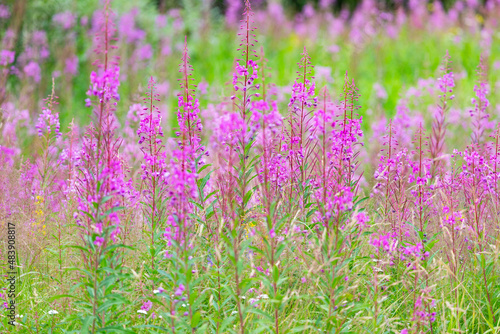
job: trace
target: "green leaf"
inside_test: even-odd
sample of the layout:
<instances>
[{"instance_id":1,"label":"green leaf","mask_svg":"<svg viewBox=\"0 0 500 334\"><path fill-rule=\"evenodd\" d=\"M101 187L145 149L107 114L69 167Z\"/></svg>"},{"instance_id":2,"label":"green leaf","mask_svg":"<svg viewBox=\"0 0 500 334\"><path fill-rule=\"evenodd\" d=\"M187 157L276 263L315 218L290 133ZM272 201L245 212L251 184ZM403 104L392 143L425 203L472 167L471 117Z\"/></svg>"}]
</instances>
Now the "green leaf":
<instances>
[{"instance_id":1,"label":"green leaf","mask_svg":"<svg viewBox=\"0 0 500 334\"><path fill-rule=\"evenodd\" d=\"M268 313L263 310L254 307L250 307L247 312L255 314L260 315L266 318L270 321L272 321L274 320L273 316L272 316Z\"/></svg>"},{"instance_id":2,"label":"green leaf","mask_svg":"<svg viewBox=\"0 0 500 334\"><path fill-rule=\"evenodd\" d=\"M123 333L130 334L135 334L136 332L122 327L114 326L106 326L108 327L100 328L97 332L110 333L107 331L112 330L113 330L113 332Z\"/></svg>"},{"instance_id":3,"label":"green leaf","mask_svg":"<svg viewBox=\"0 0 500 334\"><path fill-rule=\"evenodd\" d=\"M100 313L107 310L109 308L114 305L118 305L125 304L128 302L126 299L120 296L122 298L116 298L116 297L111 300L108 300L99 306L97 310L98 312L99 313Z\"/></svg>"},{"instance_id":4,"label":"green leaf","mask_svg":"<svg viewBox=\"0 0 500 334\"><path fill-rule=\"evenodd\" d=\"M212 164L205 164L197 170L198 175L200 173L207 168L212 166Z\"/></svg>"},{"instance_id":5,"label":"green leaf","mask_svg":"<svg viewBox=\"0 0 500 334\"><path fill-rule=\"evenodd\" d=\"M235 316L229 316L231 317L227 317L222 321L221 326L221 332L226 332L226 328L232 324L236 318Z\"/></svg>"},{"instance_id":6,"label":"green leaf","mask_svg":"<svg viewBox=\"0 0 500 334\"><path fill-rule=\"evenodd\" d=\"M47 300L48 303L58 299L65 298L70 298L78 300L84 301L84 300L72 295L66 294L60 294L62 295L57 295L53 296L48 299Z\"/></svg>"},{"instance_id":7,"label":"green leaf","mask_svg":"<svg viewBox=\"0 0 500 334\"><path fill-rule=\"evenodd\" d=\"M244 197L243 204L246 207L253 193L252 191L248 191L245 195Z\"/></svg>"},{"instance_id":8,"label":"green leaf","mask_svg":"<svg viewBox=\"0 0 500 334\"><path fill-rule=\"evenodd\" d=\"M201 315L199 311L197 311L193 316L191 322L191 326L192 328L196 328L198 325L201 319Z\"/></svg>"},{"instance_id":9,"label":"green leaf","mask_svg":"<svg viewBox=\"0 0 500 334\"><path fill-rule=\"evenodd\" d=\"M89 327L91 323L95 318L93 315L91 315L89 316L83 320L82 324L82 328L80 332L81 334L85 334L89 333L88 330Z\"/></svg>"},{"instance_id":10,"label":"green leaf","mask_svg":"<svg viewBox=\"0 0 500 334\"><path fill-rule=\"evenodd\" d=\"M280 274L279 273L278 267L275 264L273 267L273 279L274 283L277 283L279 279Z\"/></svg>"}]
</instances>

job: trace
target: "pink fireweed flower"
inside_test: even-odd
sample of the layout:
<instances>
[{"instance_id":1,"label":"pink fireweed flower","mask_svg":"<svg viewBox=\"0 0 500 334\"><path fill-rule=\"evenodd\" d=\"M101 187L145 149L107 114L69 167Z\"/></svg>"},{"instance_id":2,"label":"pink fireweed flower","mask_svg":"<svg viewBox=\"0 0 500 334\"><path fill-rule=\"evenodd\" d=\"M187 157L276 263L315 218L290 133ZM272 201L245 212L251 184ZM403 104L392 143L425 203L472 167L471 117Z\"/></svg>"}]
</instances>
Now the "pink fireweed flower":
<instances>
[{"instance_id":1,"label":"pink fireweed flower","mask_svg":"<svg viewBox=\"0 0 500 334\"><path fill-rule=\"evenodd\" d=\"M78 209L80 212L75 216L78 225L84 228L82 232L89 235L92 231L84 227L89 226L92 222L89 215L95 218L98 227L101 222L103 230L111 226L110 238L115 241L117 236L121 231L119 227L120 221L119 215L115 212L107 214L101 210L97 211L98 203L102 203L107 197L111 196L112 200L106 200L106 204L110 207L121 207L123 198L128 198L133 195L131 192L131 180L126 181L123 172L122 162L112 157L109 161L101 159L98 162L98 171L94 171L95 166L92 165L92 151L95 150L95 142L90 142L85 139L83 149L79 155L76 166L80 171L80 175L77 185L77 190L80 195L78 198ZM91 185L100 184L99 190Z\"/></svg>"},{"instance_id":2,"label":"pink fireweed flower","mask_svg":"<svg viewBox=\"0 0 500 334\"><path fill-rule=\"evenodd\" d=\"M181 245L183 245L189 233L189 219L188 212L191 212L193 206L189 202L190 199L196 199L198 196L198 192L196 184L197 175L188 171L183 169L182 164L178 162L185 158L180 150L174 150L174 159L172 160L168 179L168 193L170 198L170 202L173 208L175 208L175 214L168 217L167 224L165 231L164 236L168 243L168 247L172 245L172 240L174 240Z\"/></svg>"},{"instance_id":3,"label":"pink fireweed flower","mask_svg":"<svg viewBox=\"0 0 500 334\"><path fill-rule=\"evenodd\" d=\"M269 235L271 239L275 238L276 236L275 229L273 228L269 231Z\"/></svg>"},{"instance_id":4,"label":"pink fireweed flower","mask_svg":"<svg viewBox=\"0 0 500 334\"><path fill-rule=\"evenodd\" d=\"M452 100L455 96L451 95L455 86L454 75L450 68L450 62L451 64L450 57L448 51L447 51L445 56L443 60L443 65L441 69L443 73L442 77L437 79L437 88L442 94L438 96L443 102L440 108L440 114L444 113L446 106L446 100L448 99Z\"/></svg>"},{"instance_id":5,"label":"pink fireweed flower","mask_svg":"<svg viewBox=\"0 0 500 334\"><path fill-rule=\"evenodd\" d=\"M185 290L185 286L182 284L180 284L176 290L174 294L177 296L182 296Z\"/></svg>"},{"instance_id":6,"label":"pink fireweed flower","mask_svg":"<svg viewBox=\"0 0 500 334\"><path fill-rule=\"evenodd\" d=\"M249 1L245 1L245 8L238 35L241 36L241 42L237 51L241 52L241 58L236 60L235 70L232 83L236 94L231 97L239 111L244 123L247 123L247 114L252 113L249 109L249 104L252 100L252 97L259 97L259 93L252 93L252 91L258 90L260 85L254 83L258 76L258 64L251 58L258 58L255 48L257 41L254 32L256 28L253 25L252 18L254 14L251 9ZM246 124L245 127L243 133L246 132Z\"/></svg>"},{"instance_id":7,"label":"pink fireweed flower","mask_svg":"<svg viewBox=\"0 0 500 334\"><path fill-rule=\"evenodd\" d=\"M359 212L354 216L354 220L359 227L360 231L365 229L370 226L367 224L370 220L369 216L364 212Z\"/></svg>"},{"instance_id":8,"label":"pink fireweed flower","mask_svg":"<svg viewBox=\"0 0 500 334\"><path fill-rule=\"evenodd\" d=\"M442 77L437 79L437 85L439 90L444 94L450 93L453 92L453 88L455 87L454 76L453 72L447 72L449 73L445 73ZM452 99L451 95L449 98Z\"/></svg>"},{"instance_id":9,"label":"pink fireweed flower","mask_svg":"<svg viewBox=\"0 0 500 334\"><path fill-rule=\"evenodd\" d=\"M189 198L197 198L198 192L196 182L197 178L197 174L193 172L195 163L194 159L188 160L187 157L191 155L192 157L192 151L186 146L183 150L175 150L171 153L173 158L171 162L168 181L169 185L169 194L171 197L171 201L174 205L180 202L184 202L187 204Z\"/></svg>"},{"instance_id":10,"label":"pink fireweed flower","mask_svg":"<svg viewBox=\"0 0 500 334\"><path fill-rule=\"evenodd\" d=\"M226 6L226 11L225 16L227 25L231 27L232 27L236 26L238 22L238 18L241 14L242 4L240 0L225 0Z\"/></svg>"},{"instance_id":11,"label":"pink fireweed flower","mask_svg":"<svg viewBox=\"0 0 500 334\"><path fill-rule=\"evenodd\" d=\"M47 36L46 32L42 30L43 31L35 31L31 34L30 43L26 46L25 50L21 56L24 60L39 60L37 61L43 60L49 57L50 53L49 49Z\"/></svg>"},{"instance_id":12,"label":"pink fireweed flower","mask_svg":"<svg viewBox=\"0 0 500 334\"><path fill-rule=\"evenodd\" d=\"M67 30L71 29L74 25L76 21L76 15L69 11L65 11L65 12L58 13L54 15L52 19L54 23L55 23L60 26L64 29Z\"/></svg>"},{"instance_id":13,"label":"pink fireweed flower","mask_svg":"<svg viewBox=\"0 0 500 334\"><path fill-rule=\"evenodd\" d=\"M377 82L373 85L373 89L375 93L375 95L378 99L385 100L389 97L388 96L387 92L381 84Z\"/></svg>"},{"instance_id":14,"label":"pink fireweed flower","mask_svg":"<svg viewBox=\"0 0 500 334\"><path fill-rule=\"evenodd\" d=\"M9 7L3 4L0 4L0 18L4 19L8 19L10 16L10 11Z\"/></svg>"},{"instance_id":15,"label":"pink fireweed flower","mask_svg":"<svg viewBox=\"0 0 500 334\"><path fill-rule=\"evenodd\" d=\"M353 195L350 188L348 187L344 187L337 193L333 196L333 200L334 212L343 211L348 211L352 210L353 204Z\"/></svg>"},{"instance_id":16,"label":"pink fireweed flower","mask_svg":"<svg viewBox=\"0 0 500 334\"><path fill-rule=\"evenodd\" d=\"M128 12L122 15L119 21L118 25L118 29L119 35L121 40L126 40L130 44L136 44L141 41L146 37L146 32L143 30L138 28L136 24L136 18L139 13L139 8L135 7Z\"/></svg>"},{"instance_id":17,"label":"pink fireweed flower","mask_svg":"<svg viewBox=\"0 0 500 334\"><path fill-rule=\"evenodd\" d=\"M12 167L14 163L14 158L19 152L20 154L19 149L15 149L3 146L0 145L0 164L6 167L8 167L6 166Z\"/></svg>"},{"instance_id":18,"label":"pink fireweed flower","mask_svg":"<svg viewBox=\"0 0 500 334\"><path fill-rule=\"evenodd\" d=\"M94 246L95 245L98 247L102 246L103 242L104 244L105 239L103 237L97 236L94 242Z\"/></svg>"},{"instance_id":19,"label":"pink fireweed flower","mask_svg":"<svg viewBox=\"0 0 500 334\"><path fill-rule=\"evenodd\" d=\"M351 211L353 208L353 194L350 187L341 187L338 192L334 192L328 188L325 192L323 188L319 188L316 192L317 199L322 199L325 201L322 208L318 211L317 216L317 220L323 223L323 227L328 228L334 221L337 225L335 226L339 227L340 221L340 216L345 212ZM327 196L323 199L323 195Z\"/></svg>"},{"instance_id":20,"label":"pink fireweed flower","mask_svg":"<svg viewBox=\"0 0 500 334\"><path fill-rule=\"evenodd\" d=\"M116 31L113 18L115 14L109 9L110 5L109 0L105 1L105 10L97 13L95 26L98 27L94 41L95 47L94 52L99 58L92 64L98 67L97 71L93 71L90 76L90 85L87 94L90 98L94 96L98 98L100 104L106 104L113 99L118 101L120 97L118 93L120 69L118 62L118 57L114 55L111 51L117 48L112 42L116 41ZM99 114L105 111L99 109Z\"/></svg>"},{"instance_id":21,"label":"pink fireweed flower","mask_svg":"<svg viewBox=\"0 0 500 334\"><path fill-rule=\"evenodd\" d=\"M281 187L286 181L286 177L287 165L281 154L273 152L272 147L278 145L281 135L281 131L283 123L283 119L278 110L277 102L273 101L269 103L263 100L251 102L250 107L252 114L249 131L252 136L256 133L256 144L263 152L263 165L258 167L258 176L261 183L267 182L272 185L273 189ZM267 175L267 180L264 179Z\"/></svg>"},{"instance_id":22,"label":"pink fireweed flower","mask_svg":"<svg viewBox=\"0 0 500 334\"><path fill-rule=\"evenodd\" d=\"M402 150L392 155L390 159L388 156L381 155L380 159L380 163L374 175L375 179L380 181L384 180L389 181L399 181L406 173L406 167L408 153L406 148L403 148Z\"/></svg>"},{"instance_id":23,"label":"pink fireweed flower","mask_svg":"<svg viewBox=\"0 0 500 334\"><path fill-rule=\"evenodd\" d=\"M428 310L431 308L435 308L436 304L435 301L430 294L430 288L429 287L422 289L420 294L415 300L413 317L413 321L420 325L425 325L434 322L436 319L436 312L429 312Z\"/></svg>"},{"instance_id":24,"label":"pink fireweed flower","mask_svg":"<svg viewBox=\"0 0 500 334\"><path fill-rule=\"evenodd\" d=\"M340 168L347 169L346 172L349 172L349 168L351 167L350 172L353 173L352 165L358 153L356 146L364 145L360 141L363 136L363 131L361 130L362 118L357 119L346 119L345 122L340 120L335 121L333 125L335 128L330 139L331 150L328 154L329 160Z\"/></svg>"},{"instance_id":25,"label":"pink fireweed flower","mask_svg":"<svg viewBox=\"0 0 500 334\"><path fill-rule=\"evenodd\" d=\"M400 252L400 261L408 261L406 265L407 267L411 267L413 269L417 269L417 263L421 261L425 261L431 254L427 251L426 252L422 243L418 243L415 245L411 245L407 244L406 246L401 247Z\"/></svg>"},{"instance_id":26,"label":"pink fireweed flower","mask_svg":"<svg viewBox=\"0 0 500 334\"><path fill-rule=\"evenodd\" d=\"M108 102L112 99L119 101L120 97L118 90L120 83L119 79L120 71L120 67L116 65L106 71L101 69L96 72L94 70L91 74L90 79L91 83L89 88L86 94L90 97L94 96L98 97L100 102Z\"/></svg>"},{"instance_id":27,"label":"pink fireweed flower","mask_svg":"<svg viewBox=\"0 0 500 334\"><path fill-rule=\"evenodd\" d=\"M167 242L167 246L171 246L173 245L172 241L176 241L181 240L179 227L176 218L173 217L175 216L170 215L167 220L165 231L163 235L164 238ZM171 257L166 255L167 259Z\"/></svg>"},{"instance_id":28,"label":"pink fireweed flower","mask_svg":"<svg viewBox=\"0 0 500 334\"><path fill-rule=\"evenodd\" d=\"M154 103L160 101L158 93L156 91L156 83L152 77L149 80L147 97L143 100L147 107L144 107L142 112L138 112L140 118L140 122L137 131L139 138L138 144L141 145L141 150L144 155L144 161L141 165L143 180L148 180L149 183L153 182L153 177L157 186L164 187L165 179L167 175L167 165L166 156L164 152L164 145L162 139L164 135L161 124L162 120L160 110Z\"/></svg>"},{"instance_id":29,"label":"pink fireweed flower","mask_svg":"<svg viewBox=\"0 0 500 334\"><path fill-rule=\"evenodd\" d=\"M444 215L441 226L448 226L456 230L460 230L462 227L462 223L464 222L464 218L461 212L450 212L449 208L445 205L442 210Z\"/></svg>"},{"instance_id":30,"label":"pink fireweed flower","mask_svg":"<svg viewBox=\"0 0 500 334\"><path fill-rule=\"evenodd\" d=\"M303 103L306 107L310 108L317 103L317 97L314 97L315 93L315 83L310 81L309 79L305 79L305 85L303 82L299 82L295 81L292 87L292 96L289 103L289 107L294 107L294 110L298 111L299 107L297 104Z\"/></svg>"},{"instance_id":31,"label":"pink fireweed flower","mask_svg":"<svg viewBox=\"0 0 500 334\"><path fill-rule=\"evenodd\" d=\"M45 108L39 116L38 121L36 125L36 129L38 130L38 134L41 138L45 133L49 135L53 133L57 139L62 135L60 131L59 114L57 113L53 113L49 108Z\"/></svg>"},{"instance_id":32,"label":"pink fireweed flower","mask_svg":"<svg viewBox=\"0 0 500 334\"><path fill-rule=\"evenodd\" d=\"M76 192L77 171L75 167L77 163L78 159L78 155L80 151L80 146L77 141L79 129L72 121L68 127L69 131L65 140L63 140L64 146L60 154L57 162L67 174L66 184L64 185L62 190L64 194L68 195Z\"/></svg>"},{"instance_id":33,"label":"pink fireweed flower","mask_svg":"<svg viewBox=\"0 0 500 334\"><path fill-rule=\"evenodd\" d=\"M198 100L195 95L195 88L197 87L193 82L192 74L193 70L189 62L190 57L189 57L187 45L187 37L185 41L182 60L179 66L179 72L183 74L183 79L179 79L181 91L177 94L178 100L178 111L177 116L178 118L179 130L176 134L181 139L179 142L179 147L182 151L189 145L187 160L192 162L201 154L208 154L200 143L201 142L200 135L203 128L199 114L200 113Z\"/></svg>"},{"instance_id":34,"label":"pink fireweed flower","mask_svg":"<svg viewBox=\"0 0 500 334\"><path fill-rule=\"evenodd\" d=\"M148 312L152 308L153 304L150 300L146 300L148 301L145 301L141 307L141 310Z\"/></svg>"},{"instance_id":35,"label":"pink fireweed flower","mask_svg":"<svg viewBox=\"0 0 500 334\"><path fill-rule=\"evenodd\" d=\"M289 162L280 154L278 154L273 156L270 160L269 165L269 170L270 182L275 185L277 189L281 189L288 183L289 175L290 175L289 170ZM262 178L262 172L258 175Z\"/></svg>"},{"instance_id":36,"label":"pink fireweed flower","mask_svg":"<svg viewBox=\"0 0 500 334\"><path fill-rule=\"evenodd\" d=\"M0 53L0 66L8 66L8 65L13 63L15 58L15 52L10 50L1 50Z\"/></svg>"},{"instance_id":37,"label":"pink fireweed flower","mask_svg":"<svg viewBox=\"0 0 500 334\"><path fill-rule=\"evenodd\" d=\"M396 234L394 233L388 233L386 234L374 234L370 237L369 244L376 248L376 252L378 253L380 251L384 252L388 254L391 254L397 251L397 246L398 242L396 238Z\"/></svg>"},{"instance_id":38,"label":"pink fireweed flower","mask_svg":"<svg viewBox=\"0 0 500 334\"><path fill-rule=\"evenodd\" d=\"M78 66L79 60L77 56L75 55L68 57L65 61L65 73L75 76L78 72Z\"/></svg>"},{"instance_id":39,"label":"pink fireweed flower","mask_svg":"<svg viewBox=\"0 0 500 334\"><path fill-rule=\"evenodd\" d=\"M95 224L94 229L95 233L100 234L102 234L103 230L103 226L102 222L98 222L100 223Z\"/></svg>"},{"instance_id":40,"label":"pink fireweed flower","mask_svg":"<svg viewBox=\"0 0 500 334\"><path fill-rule=\"evenodd\" d=\"M122 15L119 21L118 26L118 30L120 35L120 39L127 39L127 43L136 43L144 39L146 34L143 30L137 29L136 24L136 18L139 13L139 8L135 7L128 12Z\"/></svg>"},{"instance_id":41,"label":"pink fireweed flower","mask_svg":"<svg viewBox=\"0 0 500 334\"><path fill-rule=\"evenodd\" d=\"M146 44L137 49L134 55L137 60L140 61L150 60L153 56L153 49L151 45L150 44Z\"/></svg>"},{"instance_id":42,"label":"pink fireweed flower","mask_svg":"<svg viewBox=\"0 0 500 334\"><path fill-rule=\"evenodd\" d=\"M395 129L399 129L394 133L394 137L400 147L409 147L412 141L412 129L414 125L422 121L419 115L412 116L406 100L401 100L396 107L396 115L393 120L392 123Z\"/></svg>"},{"instance_id":43,"label":"pink fireweed flower","mask_svg":"<svg viewBox=\"0 0 500 334\"><path fill-rule=\"evenodd\" d=\"M180 128L176 135L181 136L183 133L187 134L186 143L192 146L200 148L200 138L198 137L203 128L201 121L199 117L199 104L198 99L195 99L192 95L188 95L187 98L182 94L180 92L178 95L178 100L179 110L177 115L179 123Z\"/></svg>"},{"instance_id":44,"label":"pink fireweed flower","mask_svg":"<svg viewBox=\"0 0 500 334\"><path fill-rule=\"evenodd\" d=\"M34 61L30 61L23 69L26 76L30 77L37 83L40 81L41 77L41 71L40 67L38 63Z\"/></svg>"}]
</instances>

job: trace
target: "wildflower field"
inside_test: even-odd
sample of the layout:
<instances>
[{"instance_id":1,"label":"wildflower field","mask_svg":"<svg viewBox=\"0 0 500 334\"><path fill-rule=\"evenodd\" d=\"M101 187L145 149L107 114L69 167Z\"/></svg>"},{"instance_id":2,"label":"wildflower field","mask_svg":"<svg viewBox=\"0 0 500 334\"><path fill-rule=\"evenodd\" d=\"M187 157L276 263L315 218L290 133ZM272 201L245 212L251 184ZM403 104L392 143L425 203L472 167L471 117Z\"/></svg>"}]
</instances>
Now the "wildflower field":
<instances>
[{"instance_id":1,"label":"wildflower field","mask_svg":"<svg viewBox=\"0 0 500 334\"><path fill-rule=\"evenodd\" d=\"M0 13L0 333L500 333L500 101L496 93L500 88L500 0L421 1L354 1L206 0L1 0Z\"/></svg>"}]
</instances>

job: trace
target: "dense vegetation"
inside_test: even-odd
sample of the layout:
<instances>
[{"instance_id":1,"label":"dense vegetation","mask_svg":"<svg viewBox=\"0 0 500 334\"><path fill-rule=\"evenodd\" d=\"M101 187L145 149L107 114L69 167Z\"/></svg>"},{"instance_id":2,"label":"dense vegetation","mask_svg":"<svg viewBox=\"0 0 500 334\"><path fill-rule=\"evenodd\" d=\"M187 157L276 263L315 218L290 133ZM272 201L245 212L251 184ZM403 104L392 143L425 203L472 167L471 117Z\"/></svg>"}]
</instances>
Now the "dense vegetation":
<instances>
[{"instance_id":1,"label":"dense vegetation","mask_svg":"<svg viewBox=\"0 0 500 334\"><path fill-rule=\"evenodd\" d=\"M496 29L500 18L500 2L456 1L446 12L440 4L413 1L396 8L378 7L376 1L363 1L354 12L335 11L331 0L305 5L296 16L287 16L279 3L271 2L253 11L250 2L227 1L224 17L208 2L184 1L184 7L159 14L157 4L131 1L32 1L0 5L0 132L0 267L5 278L0 285L0 331L7 333L447 333L459 332L497 333L500 329L499 241L500 179L500 110L494 93L499 65Z\"/></svg>"}]
</instances>

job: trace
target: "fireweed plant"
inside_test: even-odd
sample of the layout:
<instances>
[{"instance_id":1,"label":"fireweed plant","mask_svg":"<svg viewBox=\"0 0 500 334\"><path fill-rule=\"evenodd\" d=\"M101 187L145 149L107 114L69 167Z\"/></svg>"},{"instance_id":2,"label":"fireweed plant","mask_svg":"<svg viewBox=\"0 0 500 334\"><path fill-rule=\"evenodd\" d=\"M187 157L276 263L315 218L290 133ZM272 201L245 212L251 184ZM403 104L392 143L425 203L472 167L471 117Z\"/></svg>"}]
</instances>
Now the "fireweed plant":
<instances>
[{"instance_id":1,"label":"fireweed plant","mask_svg":"<svg viewBox=\"0 0 500 334\"><path fill-rule=\"evenodd\" d=\"M432 163L432 169L431 173L434 178L437 175L442 175L444 161L444 157L442 155L445 150L444 144L445 146L446 129L447 125L446 116L449 110L449 102L454 99L453 88L455 85L454 78L454 74L451 70L450 66L451 64L448 52L443 60L443 64L441 69L443 73L442 77L438 78L439 86L438 84L439 92L439 101L432 126L432 130L429 149L430 149L430 155L433 160Z\"/></svg>"},{"instance_id":2,"label":"fireweed plant","mask_svg":"<svg viewBox=\"0 0 500 334\"><path fill-rule=\"evenodd\" d=\"M50 44L51 40L42 30L26 36L33 47L18 54L15 23L2 36L0 55L0 133L0 228L15 220L19 249L16 265L18 280L16 326L8 325L7 310L0 312L0 332L13 333L446 333L457 332L492 333L500 332L499 241L499 176L500 134L490 80L495 75L492 54L485 51L478 61L477 83L466 97L453 51L446 53L434 79L421 80L418 85L402 92L393 117L386 119L364 105L366 74L355 82L347 72L338 80L316 61L315 45L295 47L305 33L315 36L322 24L335 33L349 15L334 17L307 5L296 23L299 38L293 40L297 75L289 68L288 86L280 87L268 60L274 51L265 49L269 31L291 27L274 2L267 5L277 22L264 22L258 7L251 8L250 1L228 1L227 24L233 27L242 11L236 59L227 64L229 84L219 87L201 74L205 69L191 66L200 57L197 36L211 37L208 33L185 29L182 12L170 11L155 22L161 32L161 66L154 66L156 51L142 26L138 9L115 17L107 0L91 23L66 11L54 17L54 25L66 32L78 23L95 33L92 71L85 101L76 102L90 114L90 123L82 128L75 119L64 129L62 102L71 89L54 84L47 100L37 104ZM381 24L365 30L363 22L374 22L376 8L367 2L353 14L353 30L342 32L359 47L373 30L393 34L406 14L380 14ZM455 13L470 17L471 4L446 14L436 1L432 13L410 1L410 26L424 28L427 17L440 24ZM80 46L72 34L65 34L58 70L70 84L84 57L71 53ZM10 102L11 85L19 84L26 99L18 106ZM24 8L0 5L0 17L19 16ZM0 253L2 273L9 255L2 237ZM37 152L31 156L20 155L30 138ZM10 300L1 284L0 307L6 309ZM469 103L464 118L457 106L463 97ZM176 97L176 115L168 112L170 97ZM385 100L383 87L377 84L376 100ZM484 25L482 44L488 43L488 24ZM175 57L180 63L178 72L170 65ZM146 63L159 72L145 74ZM455 130L466 144L457 145ZM209 20L202 19L204 29L209 30ZM6 78L18 74L20 83ZM38 116L28 112L36 104ZM123 124L120 110L128 110ZM318 6L328 7L330 2L322 0ZM218 44L219 51L226 53L225 45ZM179 86L168 86L176 78Z\"/></svg>"},{"instance_id":3,"label":"fireweed plant","mask_svg":"<svg viewBox=\"0 0 500 334\"><path fill-rule=\"evenodd\" d=\"M164 145L161 139L164 136L161 128L161 116L156 104L159 100L154 79L151 77L148 84L148 89L147 96L144 100L146 106L141 115L139 129L136 131L140 138L138 142L144 155L144 161L141 165L142 172L141 179L143 180L142 191L144 210L144 215L148 221L150 246L150 260L151 270L154 271L155 267L155 259L162 250L161 245L157 246L161 230L158 228L161 224L164 213L164 198L166 197L167 185L167 159L164 149Z\"/></svg>"},{"instance_id":4,"label":"fireweed plant","mask_svg":"<svg viewBox=\"0 0 500 334\"><path fill-rule=\"evenodd\" d=\"M119 68L117 60L111 56L115 31L108 0L101 17L101 29L97 34L98 46L95 51L97 56L101 56L95 63L98 69L91 74L91 83L87 96L86 105L93 108L94 113L93 122L86 128L78 163L79 176L77 182L78 210L75 216L81 244L74 247L80 251L83 265L79 270L83 281L75 287L82 287L86 294L76 302L82 307L81 324L82 331L94 333L104 328L113 327L122 312L118 306L128 302L121 292L116 292L117 282L124 279L121 269L120 234L120 220L121 198L128 195L128 185L125 180L121 161L118 156L120 141L115 135L114 104L120 99L117 90L119 83ZM96 97L97 101L93 102L89 97Z\"/></svg>"},{"instance_id":5,"label":"fireweed plant","mask_svg":"<svg viewBox=\"0 0 500 334\"><path fill-rule=\"evenodd\" d=\"M64 189L61 189L61 183L57 184L56 174L63 170L59 166L56 141L63 136L60 130L59 115L55 110L57 103L55 93L55 87L53 82L51 95L46 100L46 106L39 115L36 127L38 131L38 135L42 141L41 153L43 152L37 165L38 173L40 177L39 193L36 198L39 205L37 215L40 221L36 223L35 229L45 236L47 233L46 228L48 221L52 218L51 216L58 213L65 214L58 202L64 200ZM53 250L49 248L46 250L57 252L58 256L59 270L59 279L62 280L63 247L62 243L63 236L62 227L63 219L57 219L57 232L52 235L57 243L57 250ZM53 208L51 213L48 209L49 204Z\"/></svg>"},{"instance_id":6,"label":"fireweed plant","mask_svg":"<svg viewBox=\"0 0 500 334\"><path fill-rule=\"evenodd\" d=\"M226 156L220 156L220 172L228 173L223 177L228 180L221 180L222 173L218 173L218 191L217 196L222 202L219 211L218 218L222 227L223 248L227 251L229 267L225 268L226 272L230 267L234 282L229 287L231 297L235 306L235 313L238 320L237 331L242 334L246 332L247 307L244 302L245 295L251 287L249 279L243 276L244 258L252 255L248 251L251 239L244 237L245 227L255 225L256 216L249 207L255 199L254 194L255 185L251 183L256 178L255 169L258 157L254 154L255 142L255 134L257 129L251 102L261 96L258 92L260 86L256 81L258 77L258 70L257 55L255 49L256 42L252 18L253 14L249 1L246 0L242 23L238 34L241 38L241 42L237 51L241 52L241 58L237 59L232 81L234 93L231 97L233 104L234 111L228 114L226 119L220 122L221 132L227 131L226 136L221 144L225 146Z\"/></svg>"},{"instance_id":7,"label":"fireweed plant","mask_svg":"<svg viewBox=\"0 0 500 334\"><path fill-rule=\"evenodd\" d=\"M179 72L183 75L179 81L181 90L178 94L178 118L177 145L172 151L171 161L169 167L168 180L169 204L170 208L163 237L167 243L167 249L163 255L170 263L170 271L164 274L175 288L175 292L170 299L170 311L171 327L173 331L186 332L196 332L201 320L200 310L204 294L195 289L203 279L204 275L199 273L194 264L193 258L198 256L198 247L195 241L198 234L195 227L202 228L194 217L195 207L199 211L205 211L204 204L209 198L204 192L206 181L200 180L198 174L203 171L204 163L204 156L208 153L201 144L200 137L202 126L199 116L199 103L196 97L196 86L193 82L192 73L192 67L189 63L188 47L186 38Z\"/></svg>"}]
</instances>

